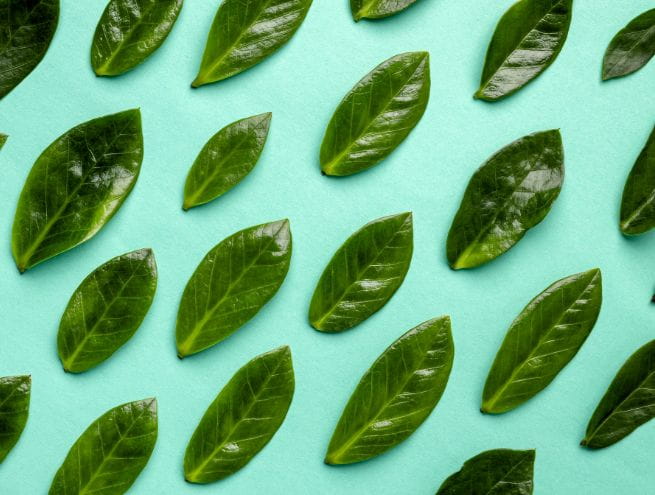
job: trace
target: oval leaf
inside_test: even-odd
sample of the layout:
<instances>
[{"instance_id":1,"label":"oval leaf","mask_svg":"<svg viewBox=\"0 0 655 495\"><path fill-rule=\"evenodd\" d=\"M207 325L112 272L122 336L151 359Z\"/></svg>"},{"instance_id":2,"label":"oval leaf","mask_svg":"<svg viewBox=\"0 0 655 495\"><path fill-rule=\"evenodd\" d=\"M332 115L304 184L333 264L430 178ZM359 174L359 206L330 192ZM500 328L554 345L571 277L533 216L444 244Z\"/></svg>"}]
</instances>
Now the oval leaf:
<instances>
[{"instance_id":1,"label":"oval leaf","mask_svg":"<svg viewBox=\"0 0 655 495\"><path fill-rule=\"evenodd\" d=\"M259 63L276 51L292 37L301 25L312 3L312 0L250 0L245 9L242 0L224 0L218 10L209 33L200 69L198 75L191 85L195 87L229 78Z\"/></svg>"},{"instance_id":2,"label":"oval leaf","mask_svg":"<svg viewBox=\"0 0 655 495\"><path fill-rule=\"evenodd\" d=\"M327 128L322 144L320 154L321 169L324 174L334 176L346 176L365 170L375 165L388 156L409 134L423 116L429 99L430 83L429 54L425 52L411 52L397 55L380 64L355 85L338 106Z\"/></svg>"},{"instance_id":3,"label":"oval leaf","mask_svg":"<svg viewBox=\"0 0 655 495\"><path fill-rule=\"evenodd\" d=\"M509 9L499 21L487 51L480 87L474 98L490 101L498 100L516 92L538 76L554 62L566 41L572 16L572 0L520 0Z\"/></svg>"},{"instance_id":4,"label":"oval leaf","mask_svg":"<svg viewBox=\"0 0 655 495\"><path fill-rule=\"evenodd\" d=\"M350 5L353 17L356 22L363 18L375 19L387 17L393 15L402 11L414 4L416 0L350 0Z\"/></svg>"},{"instance_id":5,"label":"oval leaf","mask_svg":"<svg viewBox=\"0 0 655 495\"><path fill-rule=\"evenodd\" d=\"M0 3L0 99L5 96L33 71L45 55L51 42L57 27L59 14L59 0L5 0Z\"/></svg>"},{"instance_id":6,"label":"oval leaf","mask_svg":"<svg viewBox=\"0 0 655 495\"><path fill-rule=\"evenodd\" d=\"M22 272L47 259L68 250L93 237L117 211L132 189L138 177L143 156L143 143L139 110L129 110L124 112L95 119L74 127L54 141L39 157L33 166L20 195L14 221L12 235L12 250L18 269Z\"/></svg>"},{"instance_id":7,"label":"oval leaf","mask_svg":"<svg viewBox=\"0 0 655 495\"><path fill-rule=\"evenodd\" d=\"M95 74L101 76L114 76L122 74L132 69L141 63L159 47L170 33L182 7L183 0L110 0L100 19L95 32L91 52L91 61Z\"/></svg>"},{"instance_id":8,"label":"oval leaf","mask_svg":"<svg viewBox=\"0 0 655 495\"><path fill-rule=\"evenodd\" d=\"M19 439L27 422L29 411L31 388L31 376L0 377L0 463L2 463Z\"/></svg>"},{"instance_id":9,"label":"oval leaf","mask_svg":"<svg viewBox=\"0 0 655 495\"><path fill-rule=\"evenodd\" d=\"M412 214L408 212L375 220L367 224L350 236L334 255L325 269L314 292L309 309L309 322L317 330L325 332L338 332L354 327L382 308L391 298L404 280L410 265L413 249L413 227Z\"/></svg>"},{"instance_id":10,"label":"oval leaf","mask_svg":"<svg viewBox=\"0 0 655 495\"><path fill-rule=\"evenodd\" d=\"M622 232L627 235L636 235L644 233L655 227L655 128L654 128L630 173L626 182L623 192L620 217L620 227Z\"/></svg>"},{"instance_id":11,"label":"oval leaf","mask_svg":"<svg viewBox=\"0 0 655 495\"><path fill-rule=\"evenodd\" d=\"M149 460L157 438L157 401L153 398L124 404L110 410L93 422L75 442L55 476L48 495L78 495L85 494L120 495L125 493L134 482Z\"/></svg>"},{"instance_id":12,"label":"oval leaf","mask_svg":"<svg viewBox=\"0 0 655 495\"><path fill-rule=\"evenodd\" d=\"M655 417L655 340L645 345L635 352L626 362L619 371L601 400L591 418L582 445L594 449L604 448L619 441L631 433L640 426Z\"/></svg>"},{"instance_id":13,"label":"oval leaf","mask_svg":"<svg viewBox=\"0 0 655 495\"><path fill-rule=\"evenodd\" d=\"M494 449L479 454L465 462L461 469L446 479L435 495L529 495L533 493L533 477L535 454L535 450L527 450L523 451L504 449Z\"/></svg>"},{"instance_id":14,"label":"oval leaf","mask_svg":"<svg viewBox=\"0 0 655 495\"><path fill-rule=\"evenodd\" d=\"M184 210L206 203L220 196L235 186L249 174L256 164L263 150L268 134L272 113L267 113L240 120L226 126L213 136L205 145L196 159L187 177L184 192Z\"/></svg>"},{"instance_id":15,"label":"oval leaf","mask_svg":"<svg viewBox=\"0 0 655 495\"><path fill-rule=\"evenodd\" d=\"M229 236L212 249L201 262L189 281L183 294L177 318L176 338L178 354L181 358L201 351L225 339L252 318L275 295L285 278L290 264L292 241L288 219L248 228Z\"/></svg>"},{"instance_id":16,"label":"oval leaf","mask_svg":"<svg viewBox=\"0 0 655 495\"><path fill-rule=\"evenodd\" d=\"M383 352L364 375L350 398L332 436L325 459L326 464L349 464L366 460L381 454L405 440L426 420L439 401L445 389L452 366L454 351L449 317L445 316L427 321L405 333Z\"/></svg>"},{"instance_id":17,"label":"oval leaf","mask_svg":"<svg viewBox=\"0 0 655 495\"><path fill-rule=\"evenodd\" d=\"M485 385L483 395L482 412L498 414L506 412L522 404L544 389L573 358L582 346L594 326L599 314L602 300L602 280L600 270L595 269L570 276L555 282L530 302L513 322L496 356Z\"/></svg>"},{"instance_id":18,"label":"oval leaf","mask_svg":"<svg viewBox=\"0 0 655 495\"><path fill-rule=\"evenodd\" d=\"M154 255L150 249L142 249L113 258L99 267L86 277L73 294L61 319L57 340L59 357L66 371L78 373L88 370L107 359L132 337L145 317L153 300L157 283L157 271Z\"/></svg>"},{"instance_id":19,"label":"oval leaf","mask_svg":"<svg viewBox=\"0 0 655 495\"><path fill-rule=\"evenodd\" d=\"M655 53L655 8L641 14L632 20L613 38L608 47L603 60L602 76L603 80L625 76L638 70L648 63Z\"/></svg>"},{"instance_id":20,"label":"oval leaf","mask_svg":"<svg viewBox=\"0 0 655 495\"><path fill-rule=\"evenodd\" d=\"M460 206L449 232L447 242L447 258L452 269L472 268L488 262L503 254L518 242L530 228L534 227L544 219L560 192L564 176L563 149L559 131L551 130L526 136L510 144L495 154L476 171L469 182Z\"/></svg>"},{"instance_id":21,"label":"oval leaf","mask_svg":"<svg viewBox=\"0 0 655 495\"><path fill-rule=\"evenodd\" d=\"M185 480L194 483L208 483L222 479L241 469L258 453L264 448L278 430L285 418L294 393L294 376L290 348L282 347L256 357L239 370L235 374L208 408L195 431L187 447L184 460Z\"/></svg>"}]
</instances>

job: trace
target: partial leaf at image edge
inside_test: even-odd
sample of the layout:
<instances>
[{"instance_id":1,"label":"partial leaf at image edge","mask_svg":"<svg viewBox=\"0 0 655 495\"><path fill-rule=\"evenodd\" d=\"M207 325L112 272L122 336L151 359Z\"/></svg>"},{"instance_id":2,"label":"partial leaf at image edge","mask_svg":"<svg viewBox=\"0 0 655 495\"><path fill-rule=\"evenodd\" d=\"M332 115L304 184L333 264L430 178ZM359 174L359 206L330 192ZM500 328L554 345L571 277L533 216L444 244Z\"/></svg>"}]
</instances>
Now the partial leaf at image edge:
<instances>
[{"instance_id":1,"label":"partial leaf at image edge","mask_svg":"<svg viewBox=\"0 0 655 495\"><path fill-rule=\"evenodd\" d=\"M655 127L650 135L646 144L642 150L628 176L622 195L620 218L620 229L626 235L637 235L645 233L655 227Z\"/></svg>"},{"instance_id":2,"label":"partial leaf at image edge","mask_svg":"<svg viewBox=\"0 0 655 495\"><path fill-rule=\"evenodd\" d=\"M8 136L4 134L0 134L0 150L3 148L8 138Z\"/></svg>"},{"instance_id":3,"label":"partial leaf at image edge","mask_svg":"<svg viewBox=\"0 0 655 495\"><path fill-rule=\"evenodd\" d=\"M362 19L376 19L385 18L394 15L403 11L415 3L417 0L395 0L391 1L387 0L350 0L350 5L353 18L356 22Z\"/></svg>"},{"instance_id":4,"label":"partial leaf at image edge","mask_svg":"<svg viewBox=\"0 0 655 495\"><path fill-rule=\"evenodd\" d=\"M18 441L24 429L28 419L31 391L31 376L27 375L15 376L0 377L0 463L2 463Z\"/></svg>"},{"instance_id":5,"label":"partial leaf at image edge","mask_svg":"<svg viewBox=\"0 0 655 495\"><path fill-rule=\"evenodd\" d=\"M602 79L607 80L625 76L635 72L648 63L655 53L655 9L644 12L630 21L610 42L603 59Z\"/></svg>"}]
</instances>

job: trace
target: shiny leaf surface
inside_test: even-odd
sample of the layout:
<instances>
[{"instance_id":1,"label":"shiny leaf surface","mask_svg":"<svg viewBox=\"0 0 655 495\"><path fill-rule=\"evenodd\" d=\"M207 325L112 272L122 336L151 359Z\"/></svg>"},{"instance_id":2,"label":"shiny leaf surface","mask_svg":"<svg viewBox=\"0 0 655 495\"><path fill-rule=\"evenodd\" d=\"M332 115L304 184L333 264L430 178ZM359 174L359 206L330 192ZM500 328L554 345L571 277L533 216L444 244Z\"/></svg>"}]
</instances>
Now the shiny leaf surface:
<instances>
[{"instance_id":1,"label":"shiny leaf surface","mask_svg":"<svg viewBox=\"0 0 655 495\"><path fill-rule=\"evenodd\" d=\"M258 453L264 448L278 430L285 418L294 393L294 376L290 348L282 347L256 357L239 370L221 391L203 416L187 447L184 460L185 480L194 483L208 483L222 479L241 469Z\"/></svg>"},{"instance_id":2,"label":"shiny leaf surface","mask_svg":"<svg viewBox=\"0 0 655 495\"><path fill-rule=\"evenodd\" d=\"M483 394L482 412L498 414L506 412L522 404L544 389L573 358L582 346L594 326L600 311L602 300L602 280L600 270L595 269L570 276L555 282L531 301L513 322L497 354L487 379Z\"/></svg>"},{"instance_id":3,"label":"shiny leaf surface","mask_svg":"<svg viewBox=\"0 0 655 495\"><path fill-rule=\"evenodd\" d=\"M0 463L2 463L8 454L19 440L28 419L31 388L31 376L10 376L0 378Z\"/></svg>"},{"instance_id":4,"label":"shiny leaf surface","mask_svg":"<svg viewBox=\"0 0 655 495\"><path fill-rule=\"evenodd\" d=\"M449 316L445 316L427 321L407 332L384 351L364 375L350 398L333 434L325 459L326 464L348 464L363 461L381 454L405 440L426 420L439 401L445 389L453 362L454 352Z\"/></svg>"},{"instance_id":5,"label":"shiny leaf surface","mask_svg":"<svg viewBox=\"0 0 655 495\"><path fill-rule=\"evenodd\" d=\"M627 235L636 235L644 233L655 227L655 127L645 146L638 157L629 175L624 188L621 205L620 224L621 231Z\"/></svg>"},{"instance_id":6,"label":"shiny leaf surface","mask_svg":"<svg viewBox=\"0 0 655 495\"><path fill-rule=\"evenodd\" d=\"M413 224L411 212L377 219L367 224L350 236L334 255L325 269L314 292L310 305L309 314L310 324L317 330L325 332L338 332L351 328L360 323L382 308L391 298L402 283L410 266L413 249Z\"/></svg>"},{"instance_id":7,"label":"shiny leaf surface","mask_svg":"<svg viewBox=\"0 0 655 495\"><path fill-rule=\"evenodd\" d=\"M356 22L363 18L374 19L388 17L404 10L413 4L417 0L350 0L350 5L353 17Z\"/></svg>"},{"instance_id":8,"label":"shiny leaf surface","mask_svg":"<svg viewBox=\"0 0 655 495\"><path fill-rule=\"evenodd\" d=\"M321 169L324 174L334 176L346 176L365 170L377 164L391 153L405 139L420 120L424 113L429 99L430 81L429 56L427 52L411 52L397 55L380 64L355 85L340 103L329 123L320 149L320 159Z\"/></svg>"},{"instance_id":9,"label":"shiny leaf surface","mask_svg":"<svg viewBox=\"0 0 655 495\"><path fill-rule=\"evenodd\" d=\"M229 236L212 249L201 262L189 281L183 294L177 318L176 336L178 355L182 357L199 352L225 339L252 318L275 295L285 278L289 268L292 246L292 240L288 219L247 228Z\"/></svg>"},{"instance_id":10,"label":"shiny leaf surface","mask_svg":"<svg viewBox=\"0 0 655 495\"><path fill-rule=\"evenodd\" d=\"M22 272L47 259L68 250L93 237L117 211L132 189L138 177L143 156L143 140L141 130L141 119L139 110L129 110L120 113L98 118L76 126L55 140L39 157L33 166L20 195L14 221L12 235L12 250L18 269Z\"/></svg>"},{"instance_id":11,"label":"shiny leaf surface","mask_svg":"<svg viewBox=\"0 0 655 495\"><path fill-rule=\"evenodd\" d=\"M563 148L559 131L553 130L528 135L513 142L496 153L475 172L469 183L448 235L447 244L447 258L452 269L472 268L491 261L513 247L525 234L528 230L541 222L547 214L560 191L564 177Z\"/></svg>"},{"instance_id":12,"label":"shiny leaf surface","mask_svg":"<svg viewBox=\"0 0 655 495\"><path fill-rule=\"evenodd\" d=\"M602 75L603 80L625 76L638 70L648 63L655 53L655 8L641 14L629 22L611 41L606 51L603 62Z\"/></svg>"}]
</instances>

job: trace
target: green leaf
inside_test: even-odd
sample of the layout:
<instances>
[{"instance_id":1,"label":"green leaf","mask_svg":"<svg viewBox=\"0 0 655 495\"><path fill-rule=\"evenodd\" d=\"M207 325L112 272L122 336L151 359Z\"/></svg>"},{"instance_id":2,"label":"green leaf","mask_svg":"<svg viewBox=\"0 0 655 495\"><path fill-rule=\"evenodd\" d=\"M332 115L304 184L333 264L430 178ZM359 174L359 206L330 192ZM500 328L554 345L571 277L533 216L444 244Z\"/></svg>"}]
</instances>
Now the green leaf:
<instances>
[{"instance_id":1,"label":"green leaf","mask_svg":"<svg viewBox=\"0 0 655 495\"><path fill-rule=\"evenodd\" d=\"M123 404L110 410L93 422L75 442L55 476L48 495L120 495L126 492L134 482L149 460L157 438L157 404L155 398Z\"/></svg>"},{"instance_id":2,"label":"green leaf","mask_svg":"<svg viewBox=\"0 0 655 495\"><path fill-rule=\"evenodd\" d=\"M517 243L529 229L537 225L544 219L560 192L564 176L564 158L560 131L552 130L528 135L513 142L489 158L472 176L448 235L447 244L447 258L452 269L472 268L488 262L503 254Z\"/></svg>"},{"instance_id":3,"label":"green leaf","mask_svg":"<svg viewBox=\"0 0 655 495\"><path fill-rule=\"evenodd\" d=\"M350 6L354 20L358 21L363 18L376 19L387 17L403 11L416 2L416 0L350 0Z\"/></svg>"},{"instance_id":4,"label":"green leaf","mask_svg":"<svg viewBox=\"0 0 655 495\"><path fill-rule=\"evenodd\" d=\"M407 332L384 351L363 376L349 400L332 436L324 462L331 465L356 463L380 455L405 440L426 420L439 401L445 389L452 366L454 353L449 316L442 316L425 322Z\"/></svg>"},{"instance_id":5,"label":"green leaf","mask_svg":"<svg viewBox=\"0 0 655 495\"><path fill-rule=\"evenodd\" d=\"M141 249L114 258L99 267L86 277L73 294L61 319L57 340L59 357L66 371L77 373L85 371L99 364L108 358L132 337L145 317L153 300L157 283L157 270L153 252L149 249Z\"/></svg>"},{"instance_id":6,"label":"green leaf","mask_svg":"<svg viewBox=\"0 0 655 495\"><path fill-rule=\"evenodd\" d=\"M619 441L631 433L640 426L655 417L655 340L643 346L632 355L621 368L598 405L590 420L582 445L592 449L597 449L609 446Z\"/></svg>"},{"instance_id":7,"label":"green leaf","mask_svg":"<svg viewBox=\"0 0 655 495\"><path fill-rule=\"evenodd\" d=\"M430 83L429 54L425 52L411 52L397 55L380 64L356 84L339 104L327 128L320 151L321 170L324 174L334 176L346 176L365 170L375 165L385 158L400 145L418 123L423 115L429 101Z\"/></svg>"},{"instance_id":8,"label":"green leaf","mask_svg":"<svg viewBox=\"0 0 655 495\"><path fill-rule=\"evenodd\" d=\"M235 186L249 174L256 164L263 150L268 134L272 113L265 113L234 122L223 128L207 142L196 159L187 177L184 192L184 210L206 203L220 196Z\"/></svg>"},{"instance_id":9,"label":"green leaf","mask_svg":"<svg viewBox=\"0 0 655 495\"><path fill-rule=\"evenodd\" d=\"M435 495L531 495L533 491L533 475L535 455L535 450L522 451L505 449L496 449L483 452L465 462L461 469L446 479Z\"/></svg>"},{"instance_id":10,"label":"green leaf","mask_svg":"<svg viewBox=\"0 0 655 495\"><path fill-rule=\"evenodd\" d=\"M0 148L1 150L4 146L8 138L8 136L4 134L0 134Z\"/></svg>"},{"instance_id":11,"label":"green leaf","mask_svg":"<svg viewBox=\"0 0 655 495\"><path fill-rule=\"evenodd\" d=\"M309 309L309 322L317 330L325 332L338 332L351 328L365 320L383 307L391 298L404 280L410 265L413 249L413 227L412 214L409 212L377 219L367 224L350 236L334 255L325 269L314 292Z\"/></svg>"},{"instance_id":12,"label":"green leaf","mask_svg":"<svg viewBox=\"0 0 655 495\"><path fill-rule=\"evenodd\" d=\"M33 166L20 195L14 221L12 235L12 251L19 271L23 272L41 262L76 246L93 237L116 213L132 189L138 177L143 156L143 143L140 110L129 110L124 112L98 118L76 126L55 140L39 157Z\"/></svg>"},{"instance_id":13,"label":"green leaf","mask_svg":"<svg viewBox=\"0 0 655 495\"><path fill-rule=\"evenodd\" d=\"M624 188L621 205L620 222L621 231L627 235L636 235L645 233L655 227L655 128L654 128L629 175Z\"/></svg>"},{"instance_id":14,"label":"green leaf","mask_svg":"<svg viewBox=\"0 0 655 495\"><path fill-rule=\"evenodd\" d=\"M132 69L141 63L159 47L170 33L182 7L183 0L110 0L97 25L91 50L91 64L97 76L114 76L122 74Z\"/></svg>"},{"instance_id":15,"label":"green leaf","mask_svg":"<svg viewBox=\"0 0 655 495\"><path fill-rule=\"evenodd\" d=\"M195 431L187 447L184 460L184 471L186 480L193 483L208 483L223 479L241 469L256 455L262 450L275 434L283 422L291 403L294 391L294 376L290 348L285 346L256 357L243 366L231 379L208 408Z\"/></svg>"},{"instance_id":16,"label":"green leaf","mask_svg":"<svg viewBox=\"0 0 655 495\"><path fill-rule=\"evenodd\" d=\"M490 101L499 100L514 93L537 77L553 63L559 54L566 40L572 17L572 0L521 0L516 3L503 15L496 28L488 49L481 79L481 85L474 98Z\"/></svg>"},{"instance_id":17,"label":"green leaf","mask_svg":"<svg viewBox=\"0 0 655 495\"><path fill-rule=\"evenodd\" d=\"M0 4L0 98L4 97L32 72L44 57L52 40L57 27L59 14L59 0L3 0Z\"/></svg>"},{"instance_id":18,"label":"green leaf","mask_svg":"<svg viewBox=\"0 0 655 495\"><path fill-rule=\"evenodd\" d=\"M0 377L0 463L2 463L19 439L24 429L28 418L31 388L31 377L27 375L23 376Z\"/></svg>"},{"instance_id":19,"label":"green leaf","mask_svg":"<svg viewBox=\"0 0 655 495\"><path fill-rule=\"evenodd\" d=\"M225 339L257 314L262 307L275 295L285 278L289 268L292 248L292 240L288 220L281 220L244 229L226 238L208 252L190 279L183 294L177 318L176 339L179 358L202 351Z\"/></svg>"},{"instance_id":20,"label":"green leaf","mask_svg":"<svg viewBox=\"0 0 655 495\"><path fill-rule=\"evenodd\" d=\"M603 80L625 76L638 70L648 63L655 53L655 8L641 14L629 22L611 41L604 55L602 73Z\"/></svg>"},{"instance_id":21,"label":"green leaf","mask_svg":"<svg viewBox=\"0 0 655 495\"><path fill-rule=\"evenodd\" d=\"M215 17L209 33L199 73L191 86L196 87L228 78L254 66L275 52L293 36L302 23L312 3L312 0L249 0L247 6L240 0L223 0Z\"/></svg>"},{"instance_id":22,"label":"green leaf","mask_svg":"<svg viewBox=\"0 0 655 495\"><path fill-rule=\"evenodd\" d=\"M522 404L544 389L575 356L591 332L599 315L602 301L602 281L600 269L594 269L558 280L533 299L513 322L496 356L485 385L483 395L482 412L497 414L506 412Z\"/></svg>"}]
</instances>

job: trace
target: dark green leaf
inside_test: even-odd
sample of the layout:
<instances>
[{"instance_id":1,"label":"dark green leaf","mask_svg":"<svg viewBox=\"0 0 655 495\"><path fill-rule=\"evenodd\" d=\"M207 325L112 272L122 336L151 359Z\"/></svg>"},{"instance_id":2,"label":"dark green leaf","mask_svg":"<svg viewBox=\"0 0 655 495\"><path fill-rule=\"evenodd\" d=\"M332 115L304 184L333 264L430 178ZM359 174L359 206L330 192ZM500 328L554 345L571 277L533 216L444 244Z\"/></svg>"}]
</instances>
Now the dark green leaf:
<instances>
[{"instance_id":1,"label":"dark green leaf","mask_svg":"<svg viewBox=\"0 0 655 495\"><path fill-rule=\"evenodd\" d=\"M254 66L276 51L293 36L302 23L312 3L312 0L251 0L246 4L241 0L223 0L217 12L210 30L199 73L191 86L196 87L228 78Z\"/></svg>"},{"instance_id":2,"label":"dark green leaf","mask_svg":"<svg viewBox=\"0 0 655 495\"><path fill-rule=\"evenodd\" d=\"M495 101L510 95L520 89L538 76L552 64L559 54L566 40L572 16L572 0L519 0L503 16L497 26L489 46L481 79L481 85L475 97L482 100Z\"/></svg>"},{"instance_id":3,"label":"dark green leaf","mask_svg":"<svg viewBox=\"0 0 655 495\"><path fill-rule=\"evenodd\" d=\"M618 372L596 409L588 425L585 438L582 442L584 446L594 449L607 447L619 441L631 433L640 426L655 417L655 340L643 346L630 357Z\"/></svg>"},{"instance_id":4,"label":"dark green leaf","mask_svg":"<svg viewBox=\"0 0 655 495\"><path fill-rule=\"evenodd\" d=\"M45 55L56 30L59 16L59 0L1 0L0 5L0 98L4 97L34 70Z\"/></svg>"},{"instance_id":5,"label":"dark green leaf","mask_svg":"<svg viewBox=\"0 0 655 495\"><path fill-rule=\"evenodd\" d=\"M338 332L354 327L382 308L391 298L402 283L410 266L413 249L413 227L412 214L408 212L375 220L367 224L350 236L334 255L325 269L314 292L309 309L309 321L316 330L327 332Z\"/></svg>"},{"instance_id":6,"label":"dark green leaf","mask_svg":"<svg viewBox=\"0 0 655 495\"><path fill-rule=\"evenodd\" d=\"M8 138L8 136L4 134L0 134L0 148L1 150L4 146Z\"/></svg>"},{"instance_id":7,"label":"dark green leaf","mask_svg":"<svg viewBox=\"0 0 655 495\"><path fill-rule=\"evenodd\" d=\"M356 22L363 18L375 19L387 17L395 14L404 10L413 4L417 0L350 0L350 5L353 17Z\"/></svg>"},{"instance_id":8,"label":"dark green leaf","mask_svg":"<svg viewBox=\"0 0 655 495\"><path fill-rule=\"evenodd\" d=\"M511 410L533 397L547 386L578 352L594 326L600 311L602 299L602 280L600 270L594 269L589 271L570 276L555 282L531 301L513 322L497 354L487 379L483 395L482 412L498 414Z\"/></svg>"},{"instance_id":9,"label":"dark green leaf","mask_svg":"<svg viewBox=\"0 0 655 495\"><path fill-rule=\"evenodd\" d=\"M439 489L436 495L531 495L533 491L533 475L535 455L535 450L522 451L505 449L496 449L483 452L465 462L461 469L446 479Z\"/></svg>"},{"instance_id":10,"label":"dark green leaf","mask_svg":"<svg viewBox=\"0 0 655 495\"><path fill-rule=\"evenodd\" d=\"M429 101L430 83L429 54L425 52L411 52L397 55L380 64L355 85L339 104L327 128L322 144L320 154L321 169L324 174L334 176L346 176L365 170L375 165L388 156L409 134L418 123L423 115Z\"/></svg>"},{"instance_id":11,"label":"dark green leaf","mask_svg":"<svg viewBox=\"0 0 655 495\"><path fill-rule=\"evenodd\" d=\"M130 110L88 121L73 128L54 141L39 157L33 166L20 195L12 231L12 250L18 269L22 272L47 259L68 250L93 237L118 210L132 189L138 177L143 156L143 143L140 110Z\"/></svg>"},{"instance_id":12,"label":"dark green leaf","mask_svg":"<svg viewBox=\"0 0 655 495\"><path fill-rule=\"evenodd\" d=\"M513 142L496 153L475 172L469 183L448 235L447 244L447 258L452 269L472 268L488 262L503 254L517 243L529 229L540 223L547 214L560 191L564 177L564 158L560 131L552 130L528 135Z\"/></svg>"},{"instance_id":13,"label":"dark green leaf","mask_svg":"<svg viewBox=\"0 0 655 495\"><path fill-rule=\"evenodd\" d=\"M638 70L648 63L655 53L655 8L641 14L629 22L611 41L604 56L602 74L603 80L625 76Z\"/></svg>"},{"instance_id":14,"label":"dark green leaf","mask_svg":"<svg viewBox=\"0 0 655 495\"><path fill-rule=\"evenodd\" d=\"M271 112L239 120L226 126L213 136L205 145L196 159L187 177L184 192L184 210L206 203L220 196L232 188L247 176L256 164L263 150L268 134L271 117Z\"/></svg>"},{"instance_id":15,"label":"dark green leaf","mask_svg":"<svg viewBox=\"0 0 655 495\"><path fill-rule=\"evenodd\" d=\"M19 439L28 420L31 386L31 376L0 377L0 463L2 463Z\"/></svg>"},{"instance_id":16,"label":"dark green leaf","mask_svg":"<svg viewBox=\"0 0 655 495\"><path fill-rule=\"evenodd\" d=\"M290 349L285 346L256 357L240 369L231 379L208 408L195 431L187 447L184 460L185 480L194 483L208 483L222 479L241 469L267 445L284 421L294 393L294 375Z\"/></svg>"},{"instance_id":17,"label":"dark green leaf","mask_svg":"<svg viewBox=\"0 0 655 495\"><path fill-rule=\"evenodd\" d=\"M99 267L86 277L73 294L62 317L57 338L59 357L66 371L78 373L88 370L107 359L133 336L140 325L149 309L155 293L157 282L157 271L154 255L150 249L142 249L113 258Z\"/></svg>"},{"instance_id":18,"label":"dark green leaf","mask_svg":"<svg viewBox=\"0 0 655 495\"><path fill-rule=\"evenodd\" d=\"M449 317L445 316L427 321L405 333L383 352L364 375L349 400L332 436L325 459L326 464L349 464L366 460L381 454L405 440L426 420L439 401L445 389L452 366L454 351Z\"/></svg>"},{"instance_id":19,"label":"dark green leaf","mask_svg":"<svg viewBox=\"0 0 655 495\"><path fill-rule=\"evenodd\" d=\"M229 236L208 252L190 279L183 294L178 313L176 335L178 354L181 358L202 351L225 339L252 318L275 295L285 278L290 264L292 241L288 219L248 228Z\"/></svg>"},{"instance_id":20,"label":"dark green leaf","mask_svg":"<svg viewBox=\"0 0 655 495\"><path fill-rule=\"evenodd\" d=\"M157 404L155 398L123 404L110 410L93 422L75 442L55 476L48 495L120 495L126 492L134 482L149 460L157 438Z\"/></svg>"},{"instance_id":21,"label":"dark green leaf","mask_svg":"<svg viewBox=\"0 0 655 495\"><path fill-rule=\"evenodd\" d=\"M182 7L183 0L110 0L100 19L95 32L91 52L91 61L95 73L100 76L113 76L122 74L132 69L141 63L161 45L169 34L175 22Z\"/></svg>"},{"instance_id":22,"label":"dark green leaf","mask_svg":"<svg viewBox=\"0 0 655 495\"><path fill-rule=\"evenodd\" d=\"M655 127L641 152L629 175L624 188L621 206L620 221L620 227L622 232L627 235L635 235L644 233L655 227Z\"/></svg>"}]
</instances>

